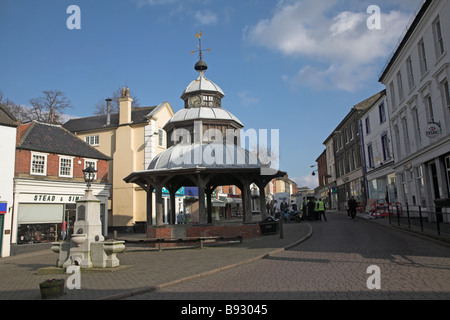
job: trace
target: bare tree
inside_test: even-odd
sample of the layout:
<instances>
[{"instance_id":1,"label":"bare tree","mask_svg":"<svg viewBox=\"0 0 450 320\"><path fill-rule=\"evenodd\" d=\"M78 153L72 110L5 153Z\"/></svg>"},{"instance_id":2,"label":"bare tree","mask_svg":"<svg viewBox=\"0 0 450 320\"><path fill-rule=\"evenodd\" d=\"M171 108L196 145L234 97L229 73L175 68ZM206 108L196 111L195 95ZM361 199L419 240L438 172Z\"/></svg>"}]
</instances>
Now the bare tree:
<instances>
[{"instance_id":1,"label":"bare tree","mask_svg":"<svg viewBox=\"0 0 450 320\"><path fill-rule=\"evenodd\" d=\"M260 162L263 167L270 167L274 163L278 163L279 159L279 154L274 150L270 150L270 152L269 153L269 149L266 144L263 144L259 145L252 145L249 150L250 154L254 155Z\"/></svg>"},{"instance_id":2,"label":"bare tree","mask_svg":"<svg viewBox=\"0 0 450 320\"><path fill-rule=\"evenodd\" d=\"M72 105L70 101L65 95L64 93L58 90L48 90L43 92L43 96L36 98L29 99L32 106L30 110L32 119L35 120L48 123L57 123L66 109L72 108Z\"/></svg>"},{"instance_id":3,"label":"bare tree","mask_svg":"<svg viewBox=\"0 0 450 320\"><path fill-rule=\"evenodd\" d=\"M11 100L5 97L2 91L0 89L0 104L6 108L16 119L21 121L24 122L32 120L30 116L30 110L26 107L22 105L19 105L15 103Z\"/></svg>"},{"instance_id":4,"label":"bare tree","mask_svg":"<svg viewBox=\"0 0 450 320\"><path fill-rule=\"evenodd\" d=\"M114 91L110 97L107 97L112 99L111 106L111 113L119 113L119 99L122 95L122 87L120 87ZM99 100L95 106L96 109L94 113L97 115L106 115L107 113L107 104L105 100L107 98L101 98L103 99ZM140 105L138 99L135 95L131 97L133 99L132 104L132 108L140 107Z\"/></svg>"}]
</instances>

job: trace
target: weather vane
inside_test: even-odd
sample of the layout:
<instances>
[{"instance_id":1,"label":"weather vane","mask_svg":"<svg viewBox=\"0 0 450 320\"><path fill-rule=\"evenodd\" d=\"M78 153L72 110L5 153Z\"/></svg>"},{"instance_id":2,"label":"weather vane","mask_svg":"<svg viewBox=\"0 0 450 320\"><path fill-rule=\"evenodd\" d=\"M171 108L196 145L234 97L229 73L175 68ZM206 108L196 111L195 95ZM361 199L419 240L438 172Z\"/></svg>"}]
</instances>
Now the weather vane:
<instances>
[{"instance_id":1,"label":"weather vane","mask_svg":"<svg viewBox=\"0 0 450 320\"><path fill-rule=\"evenodd\" d=\"M195 37L199 39L199 45L196 50L191 51L191 54L193 54L197 52L199 53L199 59L202 60L203 60L203 53L204 51L211 52L211 50L210 48L203 50L202 49L201 43L202 31L199 32L201 33L197 33L196 32Z\"/></svg>"}]
</instances>

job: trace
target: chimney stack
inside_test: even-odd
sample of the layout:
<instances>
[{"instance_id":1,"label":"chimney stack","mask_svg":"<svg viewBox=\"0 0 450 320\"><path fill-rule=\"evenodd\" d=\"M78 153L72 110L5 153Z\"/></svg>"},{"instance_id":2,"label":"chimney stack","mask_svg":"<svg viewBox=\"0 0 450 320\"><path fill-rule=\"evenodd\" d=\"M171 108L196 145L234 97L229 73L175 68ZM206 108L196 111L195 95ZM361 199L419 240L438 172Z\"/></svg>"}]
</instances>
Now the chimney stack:
<instances>
[{"instance_id":1,"label":"chimney stack","mask_svg":"<svg viewBox=\"0 0 450 320\"><path fill-rule=\"evenodd\" d=\"M119 125L126 124L130 124L131 122L132 103L133 99L130 96L130 92L129 88L122 88L122 95L119 99Z\"/></svg>"},{"instance_id":2,"label":"chimney stack","mask_svg":"<svg viewBox=\"0 0 450 320\"><path fill-rule=\"evenodd\" d=\"M106 125L108 126L110 125L110 121L111 107L111 103L112 99L111 98L108 98L104 100L107 102L107 112Z\"/></svg>"}]
</instances>

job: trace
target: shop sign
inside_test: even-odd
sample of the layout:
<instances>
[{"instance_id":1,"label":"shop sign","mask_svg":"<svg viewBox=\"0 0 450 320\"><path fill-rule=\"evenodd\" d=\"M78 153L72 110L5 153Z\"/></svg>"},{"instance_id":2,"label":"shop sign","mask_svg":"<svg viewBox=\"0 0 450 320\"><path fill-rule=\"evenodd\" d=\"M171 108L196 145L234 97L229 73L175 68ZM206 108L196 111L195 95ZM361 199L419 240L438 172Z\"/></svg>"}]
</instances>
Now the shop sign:
<instances>
[{"instance_id":1,"label":"shop sign","mask_svg":"<svg viewBox=\"0 0 450 320\"><path fill-rule=\"evenodd\" d=\"M68 195L46 194L22 194L21 197L20 202L37 203L76 203L76 201L81 199L84 195Z\"/></svg>"},{"instance_id":2,"label":"shop sign","mask_svg":"<svg viewBox=\"0 0 450 320\"><path fill-rule=\"evenodd\" d=\"M178 190L177 191L175 195L178 196L183 196L184 194L184 187L183 187ZM162 193L165 194L170 194L169 190L167 190L167 189L163 187L162 189Z\"/></svg>"},{"instance_id":3,"label":"shop sign","mask_svg":"<svg viewBox=\"0 0 450 320\"><path fill-rule=\"evenodd\" d=\"M7 212L7 202L0 202L0 214L6 214Z\"/></svg>"},{"instance_id":4,"label":"shop sign","mask_svg":"<svg viewBox=\"0 0 450 320\"><path fill-rule=\"evenodd\" d=\"M441 133L440 126L438 123L429 123L426 132L426 136L430 138L434 138L438 136Z\"/></svg>"}]
</instances>

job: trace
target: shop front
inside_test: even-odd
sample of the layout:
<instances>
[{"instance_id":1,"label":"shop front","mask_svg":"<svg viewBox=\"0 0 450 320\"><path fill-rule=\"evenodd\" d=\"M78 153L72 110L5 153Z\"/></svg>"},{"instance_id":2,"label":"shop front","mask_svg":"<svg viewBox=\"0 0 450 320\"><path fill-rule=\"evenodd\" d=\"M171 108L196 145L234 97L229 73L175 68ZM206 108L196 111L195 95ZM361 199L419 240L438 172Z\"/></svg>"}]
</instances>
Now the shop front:
<instances>
[{"instance_id":1,"label":"shop front","mask_svg":"<svg viewBox=\"0 0 450 320\"><path fill-rule=\"evenodd\" d=\"M338 179L337 183L338 205L338 210L343 211L347 211L347 203L349 199L353 197L358 203L358 210L360 211L365 209L367 203L366 199L366 195L364 177L350 176L340 179Z\"/></svg>"},{"instance_id":2,"label":"shop front","mask_svg":"<svg viewBox=\"0 0 450 320\"><path fill-rule=\"evenodd\" d=\"M75 221L76 211L76 202L83 197L86 187L85 183L71 182L61 182L18 179L15 181L14 198L14 222L12 239L12 243L19 246L29 244L46 243L64 240L67 240L73 232L73 225ZM101 216L103 235L107 235L107 208L110 186L106 184L92 185L95 196L100 200Z\"/></svg>"}]
</instances>

